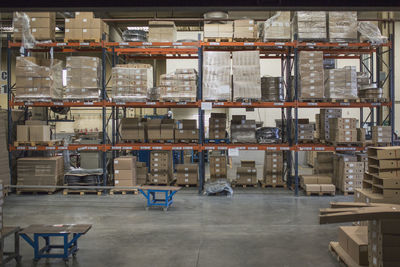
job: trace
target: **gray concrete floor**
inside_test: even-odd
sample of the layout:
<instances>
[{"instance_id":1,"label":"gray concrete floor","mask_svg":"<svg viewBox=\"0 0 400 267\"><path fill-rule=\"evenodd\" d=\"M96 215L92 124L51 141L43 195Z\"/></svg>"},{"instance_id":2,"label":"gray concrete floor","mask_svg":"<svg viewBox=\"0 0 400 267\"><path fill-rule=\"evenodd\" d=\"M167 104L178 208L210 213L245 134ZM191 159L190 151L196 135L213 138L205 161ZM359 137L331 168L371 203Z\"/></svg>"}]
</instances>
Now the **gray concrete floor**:
<instances>
[{"instance_id":1,"label":"gray concrete floor","mask_svg":"<svg viewBox=\"0 0 400 267\"><path fill-rule=\"evenodd\" d=\"M70 260L66 265L61 259L41 260L35 265L32 260L34 251L21 239L21 253L23 257L23 266L82 266L86 267L97 266L196 266L297 266L339 266L328 250L328 241L337 240L337 225L318 225L318 209L329 205L331 200L350 201L351 197L338 196L334 197L294 197L291 191L283 189L274 189L246 188L236 189L233 198L221 196L199 196L195 190L187 189L178 193L172 208L167 212L157 209L145 210L143 196L124 195L104 196L87 195L83 196L75 195L64 196L60 194L50 195L11 195L5 200L4 215L5 225L18 225L22 227L32 224L93 223L93 229L79 240L80 249L76 258ZM14 262L6 266L15 266ZM10 239L6 245L11 246Z\"/></svg>"}]
</instances>

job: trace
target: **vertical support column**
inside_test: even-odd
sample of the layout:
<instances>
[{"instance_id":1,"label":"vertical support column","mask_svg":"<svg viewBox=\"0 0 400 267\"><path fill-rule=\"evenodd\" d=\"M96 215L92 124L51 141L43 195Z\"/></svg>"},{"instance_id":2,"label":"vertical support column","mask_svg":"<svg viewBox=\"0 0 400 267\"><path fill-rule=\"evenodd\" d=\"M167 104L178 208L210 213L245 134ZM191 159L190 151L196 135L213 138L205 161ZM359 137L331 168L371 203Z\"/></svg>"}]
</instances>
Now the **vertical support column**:
<instances>
[{"instance_id":1,"label":"vertical support column","mask_svg":"<svg viewBox=\"0 0 400 267\"><path fill-rule=\"evenodd\" d=\"M102 144L105 145L106 143L107 138L106 119L106 107L103 102L107 100L106 87L106 49L102 43L102 95L103 104L102 109L102 129L103 133ZM106 186L107 184L107 152L103 150L102 154L103 172L103 185ZM102 37L103 43L105 40L105 34L104 33Z\"/></svg>"},{"instance_id":2,"label":"vertical support column","mask_svg":"<svg viewBox=\"0 0 400 267\"><path fill-rule=\"evenodd\" d=\"M298 50L297 45L294 49L294 71L295 81L294 79L295 85L295 91L294 89L296 104L298 101L298 84L299 80L298 65ZM297 148L294 153L294 161L295 173L294 177L295 183L295 195L298 196L299 177L298 176L298 153ZM295 130L294 143L297 147L298 141L298 108L297 103L295 109L294 107L295 117L295 126L294 124ZM295 39L297 43L297 35L295 35Z\"/></svg>"},{"instance_id":3,"label":"vertical support column","mask_svg":"<svg viewBox=\"0 0 400 267\"><path fill-rule=\"evenodd\" d=\"M116 126L116 118L115 113L116 107L114 106L112 106L112 116L111 120L112 129L111 138L112 146L115 146L116 142L116 134L115 130ZM115 47L113 45L112 50L112 67L115 67L116 55L115 51ZM112 163L116 155L116 151L114 150L112 150ZM114 175L114 164L111 164L112 175L113 173ZM113 179L115 178L113 177L112 177ZM112 71L111 72L112 74Z\"/></svg>"},{"instance_id":4,"label":"vertical support column","mask_svg":"<svg viewBox=\"0 0 400 267\"><path fill-rule=\"evenodd\" d=\"M391 106L387 108L389 108L390 119L391 133L391 144L393 147L394 143L394 139L395 119L395 76L394 78L395 68L394 60L395 56L394 45L395 38L394 34L391 34L390 34L389 38L391 45L389 52L389 94ZM395 32L395 24L393 21L393 33Z\"/></svg>"},{"instance_id":5,"label":"vertical support column","mask_svg":"<svg viewBox=\"0 0 400 267\"><path fill-rule=\"evenodd\" d=\"M285 101L289 102L293 102L292 89L292 82L291 75L292 67L291 62L292 64L291 57L292 50L293 49L289 48L286 57L286 94ZM286 109L286 142L288 142L289 146L293 146L293 142L291 136L291 127L292 113L292 109L291 107ZM287 157L287 179L286 183L289 188L292 184L292 151L290 150L285 152ZM284 136L281 137L284 138Z\"/></svg>"},{"instance_id":6,"label":"vertical support column","mask_svg":"<svg viewBox=\"0 0 400 267\"><path fill-rule=\"evenodd\" d=\"M376 74L375 72L376 78L376 82L378 87L381 88L381 86L384 87L380 78L380 74L382 69L382 47L377 47L376 50ZM379 106L377 107L376 108L376 125L381 125L382 123L382 108L383 107Z\"/></svg>"},{"instance_id":7,"label":"vertical support column","mask_svg":"<svg viewBox=\"0 0 400 267\"><path fill-rule=\"evenodd\" d=\"M197 101L201 101L202 99L202 80L203 72L202 68L203 62L203 49L201 45L199 43L198 52L198 74L197 97ZM205 170L204 151L200 150L199 152L198 150L199 162L199 194L201 194L203 190L204 186L205 178ZM204 141L204 109L203 111L201 107L198 108L199 124L199 145L203 145ZM200 40L201 36L200 37L200 33L198 39Z\"/></svg>"},{"instance_id":8,"label":"vertical support column","mask_svg":"<svg viewBox=\"0 0 400 267\"><path fill-rule=\"evenodd\" d=\"M364 71L363 60L363 54L361 54L359 60L359 68L360 72L363 72ZM363 122L363 109L361 106L360 111L360 128L363 128L364 123Z\"/></svg>"},{"instance_id":9,"label":"vertical support column","mask_svg":"<svg viewBox=\"0 0 400 267\"><path fill-rule=\"evenodd\" d=\"M9 32L7 35L7 107L8 129L8 145L9 167L9 171L10 175L9 180L10 184L12 184L12 153L10 149L10 145L12 144L12 124L13 126L12 117L12 110L10 105L11 97L11 51L12 53L10 46L11 39L11 35Z\"/></svg>"}]
</instances>

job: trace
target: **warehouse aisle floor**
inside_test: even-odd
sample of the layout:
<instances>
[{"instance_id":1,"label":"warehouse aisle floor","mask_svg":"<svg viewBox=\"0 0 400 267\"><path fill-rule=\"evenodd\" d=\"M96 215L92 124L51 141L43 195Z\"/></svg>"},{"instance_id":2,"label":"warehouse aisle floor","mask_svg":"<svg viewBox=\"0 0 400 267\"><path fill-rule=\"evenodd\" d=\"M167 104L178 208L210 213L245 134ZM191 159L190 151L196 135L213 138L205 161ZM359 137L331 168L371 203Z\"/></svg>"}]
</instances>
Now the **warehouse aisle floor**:
<instances>
[{"instance_id":1,"label":"warehouse aisle floor","mask_svg":"<svg viewBox=\"0 0 400 267\"><path fill-rule=\"evenodd\" d=\"M235 194L232 198L199 196L195 190L185 190L178 193L173 207L167 212L158 209L144 210L144 197L128 195L101 196L89 195L84 196L74 195L64 196L60 194L50 195L11 195L6 200L4 210L5 225L18 225L22 227L32 224L93 223L93 229L79 240L80 250L76 258L67 265L60 259L40 260L37 265L33 265L33 250L21 239L21 252L23 256L23 266L78 266L82 267L115 266L185 266L228 266L232 267L241 266L339 266L328 251L328 242L337 239L337 225L318 225L318 208L327 207L332 200L349 200L353 197L294 197L291 191L280 189L235 189ZM14 262L6 266L15 266Z\"/></svg>"}]
</instances>

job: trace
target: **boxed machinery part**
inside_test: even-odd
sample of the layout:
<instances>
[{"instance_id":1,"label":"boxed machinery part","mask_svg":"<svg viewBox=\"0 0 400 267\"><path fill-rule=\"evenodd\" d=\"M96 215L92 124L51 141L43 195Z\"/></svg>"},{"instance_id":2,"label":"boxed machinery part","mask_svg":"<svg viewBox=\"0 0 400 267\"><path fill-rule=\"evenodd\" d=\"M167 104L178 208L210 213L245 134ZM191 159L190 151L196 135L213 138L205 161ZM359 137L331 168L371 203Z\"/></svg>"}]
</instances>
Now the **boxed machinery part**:
<instances>
[{"instance_id":1,"label":"boxed machinery part","mask_svg":"<svg viewBox=\"0 0 400 267\"><path fill-rule=\"evenodd\" d=\"M283 152L275 152L266 151L264 157L263 176L263 180L265 184L282 184L284 183L283 178Z\"/></svg>"},{"instance_id":2,"label":"boxed machinery part","mask_svg":"<svg viewBox=\"0 0 400 267\"><path fill-rule=\"evenodd\" d=\"M197 84L198 77L196 69L176 69L175 73L165 74L160 75L160 99L166 101L175 101L177 102L182 101L186 101L193 102L196 100Z\"/></svg>"},{"instance_id":3,"label":"boxed machinery part","mask_svg":"<svg viewBox=\"0 0 400 267\"><path fill-rule=\"evenodd\" d=\"M231 56L230 52L223 52L205 51L203 54L203 100L218 100L231 101L232 97L231 92Z\"/></svg>"},{"instance_id":4,"label":"boxed machinery part","mask_svg":"<svg viewBox=\"0 0 400 267\"><path fill-rule=\"evenodd\" d=\"M135 118L122 118L121 120L120 129L121 139L124 140L133 140L143 142L147 139L145 128L145 123L146 123L143 119Z\"/></svg>"},{"instance_id":5,"label":"boxed machinery part","mask_svg":"<svg viewBox=\"0 0 400 267\"><path fill-rule=\"evenodd\" d=\"M210 177L211 179L222 178L227 178L227 157L224 155L210 155L209 159L210 163Z\"/></svg>"},{"instance_id":6,"label":"boxed machinery part","mask_svg":"<svg viewBox=\"0 0 400 267\"><path fill-rule=\"evenodd\" d=\"M226 135L226 114L224 113L211 113L211 115L209 119L209 139L225 139Z\"/></svg>"},{"instance_id":7,"label":"boxed machinery part","mask_svg":"<svg viewBox=\"0 0 400 267\"><path fill-rule=\"evenodd\" d=\"M154 150L150 152L150 167L149 182L152 184L161 184L168 185L170 182L172 178L173 169L172 158L172 151L156 151Z\"/></svg>"},{"instance_id":8,"label":"boxed machinery part","mask_svg":"<svg viewBox=\"0 0 400 267\"><path fill-rule=\"evenodd\" d=\"M283 81L282 77L270 77L264 76L262 77L261 78L261 100L265 102L274 101L275 103L275 101L279 102L284 100L283 85Z\"/></svg>"},{"instance_id":9,"label":"boxed machinery part","mask_svg":"<svg viewBox=\"0 0 400 267\"><path fill-rule=\"evenodd\" d=\"M260 67L260 56L259 51L233 51L232 54L232 62L233 84L233 100L236 101L247 99L258 101L261 100L261 90Z\"/></svg>"},{"instance_id":10,"label":"boxed machinery part","mask_svg":"<svg viewBox=\"0 0 400 267\"><path fill-rule=\"evenodd\" d=\"M373 126L371 127L372 133L372 141L375 143L390 143L391 141L392 134L391 130L391 126Z\"/></svg>"},{"instance_id":11,"label":"boxed machinery part","mask_svg":"<svg viewBox=\"0 0 400 267\"><path fill-rule=\"evenodd\" d=\"M256 143L256 123L254 120L250 120L236 121L233 119L231 122L231 141L234 143Z\"/></svg>"}]
</instances>

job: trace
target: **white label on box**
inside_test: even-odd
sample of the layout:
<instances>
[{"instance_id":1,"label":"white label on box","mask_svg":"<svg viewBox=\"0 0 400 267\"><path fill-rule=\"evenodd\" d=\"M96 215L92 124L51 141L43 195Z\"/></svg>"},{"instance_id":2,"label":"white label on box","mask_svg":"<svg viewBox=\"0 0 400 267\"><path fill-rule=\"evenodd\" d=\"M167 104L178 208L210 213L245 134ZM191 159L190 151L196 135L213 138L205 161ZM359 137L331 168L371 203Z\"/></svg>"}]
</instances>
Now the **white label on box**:
<instances>
[{"instance_id":1,"label":"white label on box","mask_svg":"<svg viewBox=\"0 0 400 267\"><path fill-rule=\"evenodd\" d=\"M253 31L255 29L252 27L247 28L250 30L248 31Z\"/></svg>"},{"instance_id":2,"label":"white label on box","mask_svg":"<svg viewBox=\"0 0 400 267\"><path fill-rule=\"evenodd\" d=\"M347 183L350 185L353 185L353 182L351 181Z\"/></svg>"},{"instance_id":3,"label":"white label on box","mask_svg":"<svg viewBox=\"0 0 400 267\"><path fill-rule=\"evenodd\" d=\"M190 170L188 168L184 168L185 172L186 171Z\"/></svg>"},{"instance_id":4,"label":"white label on box","mask_svg":"<svg viewBox=\"0 0 400 267\"><path fill-rule=\"evenodd\" d=\"M87 22L87 19L85 18L84 17L83 22Z\"/></svg>"},{"instance_id":5,"label":"white label on box","mask_svg":"<svg viewBox=\"0 0 400 267\"><path fill-rule=\"evenodd\" d=\"M119 181L117 180L115 180L115 184L119 184Z\"/></svg>"},{"instance_id":6,"label":"white label on box","mask_svg":"<svg viewBox=\"0 0 400 267\"><path fill-rule=\"evenodd\" d=\"M158 158L154 158L154 161L158 161L159 159Z\"/></svg>"},{"instance_id":7,"label":"white label on box","mask_svg":"<svg viewBox=\"0 0 400 267\"><path fill-rule=\"evenodd\" d=\"M351 169L348 170L349 173L353 173L353 170Z\"/></svg>"},{"instance_id":8,"label":"white label on box","mask_svg":"<svg viewBox=\"0 0 400 267\"><path fill-rule=\"evenodd\" d=\"M65 22L70 22L70 19L66 18L68 19L65 19Z\"/></svg>"},{"instance_id":9,"label":"white label on box","mask_svg":"<svg viewBox=\"0 0 400 267\"><path fill-rule=\"evenodd\" d=\"M186 173L185 172L185 177L188 177L190 175Z\"/></svg>"},{"instance_id":10,"label":"white label on box","mask_svg":"<svg viewBox=\"0 0 400 267\"><path fill-rule=\"evenodd\" d=\"M276 183L278 181L274 179L274 180L271 181L274 183Z\"/></svg>"},{"instance_id":11,"label":"white label on box","mask_svg":"<svg viewBox=\"0 0 400 267\"><path fill-rule=\"evenodd\" d=\"M32 32L36 32L38 30L36 28L32 28Z\"/></svg>"},{"instance_id":12,"label":"white label on box","mask_svg":"<svg viewBox=\"0 0 400 267\"><path fill-rule=\"evenodd\" d=\"M158 177L158 174L154 174L155 177ZM157 171L158 171L158 169L154 170Z\"/></svg>"},{"instance_id":13,"label":"white label on box","mask_svg":"<svg viewBox=\"0 0 400 267\"><path fill-rule=\"evenodd\" d=\"M382 131L381 133L380 131L378 134L379 137L382 137L383 135Z\"/></svg>"},{"instance_id":14,"label":"white label on box","mask_svg":"<svg viewBox=\"0 0 400 267\"><path fill-rule=\"evenodd\" d=\"M351 127L347 125L343 128L348 129Z\"/></svg>"},{"instance_id":15,"label":"white label on box","mask_svg":"<svg viewBox=\"0 0 400 267\"><path fill-rule=\"evenodd\" d=\"M188 182L188 179L185 178L184 181L187 182Z\"/></svg>"},{"instance_id":16,"label":"white label on box","mask_svg":"<svg viewBox=\"0 0 400 267\"><path fill-rule=\"evenodd\" d=\"M215 164L215 167L220 167L220 164Z\"/></svg>"},{"instance_id":17,"label":"white label on box","mask_svg":"<svg viewBox=\"0 0 400 267\"><path fill-rule=\"evenodd\" d=\"M315 96L315 93L310 93L310 96Z\"/></svg>"},{"instance_id":18,"label":"white label on box","mask_svg":"<svg viewBox=\"0 0 400 267\"><path fill-rule=\"evenodd\" d=\"M201 105L201 109L204 110L212 110L212 102L202 102Z\"/></svg>"},{"instance_id":19,"label":"white label on box","mask_svg":"<svg viewBox=\"0 0 400 267\"><path fill-rule=\"evenodd\" d=\"M350 141L352 139L348 137L345 138L346 141Z\"/></svg>"},{"instance_id":20,"label":"white label on box","mask_svg":"<svg viewBox=\"0 0 400 267\"><path fill-rule=\"evenodd\" d=\"M117 164L118 164L118 160L114 160L114 163Z\"/></svg>"},{"instance_id":21,"label":"white label on box","mask_svg":"<svg viewBox=\"0 0 400 267\"><path fill-rule=\"evenodd\" d=\"M153 178L154 182L158 182L158 179L154 179Z\"/></svg>"},{"instance_id":22,"label":"white label on box","mask_svg":"<svg viewBox=\"0 0 400 267\"><path fill-rule=\"evenodd\" d=\"M237 148L231 148L229 149L228 150L228 155L231 156L239 156L239 149Z\"/></svg>"},{"instance_id":23,"label":"white label on box","mask_svg":"<svg viewBox=\"0 0 400 267\"><path fill-rule=\"evenodd\" d=\"M87 29L85 29L81 30L85 33L87 32Z\"/></svg>"},{"instance_id":24,"label":"white label on box","mask_svg":"<svg viewBox=\"0 0 400 267\"><path fill-rule=\"evenodd\" d=\"M274 157L273 162L277 162L277 159L275 158Z\"/></svg>"},{"instance_id":25,"label":"white label on box","mask_svg":"<svg viewBox=\"0 0 400 267\"><path fill-rule=\"evenodd\" d=\"M353 179L353 175L348 175L348 179Z\"/></svg>"},{"instance_id":26,"label":"white label on box","mask_svg":"<svg viewBox=\"0 0 400 267\"><path fill-rule=\"evenodd\" d=\"M382 138L378 138L378 142L383 142L383 139Z\"/></svg>"},{"instance_id":27,"label":"white label on box","mask_svg":"<svg viewBox=\"0 0 400 267\"><path fill-rule=\"evenodd\" d=\"M249 178L246 180L249 182L251 182L251 179Z\"/></svg>"},{"instance_id":28,"label":"white label on box","mask_svg":"<svg viewBox=\"0 0 400 267\"><path fill-rule=\"evenodd\" d=\"M119 170L115 170L115 173L118 174L119 174Z\"/></svg>"},{"instance_id":29,"label":"white label on box","mask_svg":"<svg viewBox=\"0 0 400 267\"><path fill-rule=\"evenodd\" d=\"M250 170L246 170L249 172L251 172L251 169L248 169Z\"/></svg>"},{"instance_id":30,"label":"white label on box","mask_svg":"<svg viewBox=\"0 0 400 267\"><path fill-rule=\"evenodd\" d=\"M350 131L346 131L345 134L348 135L352 133Z\"/></svg>"},{"instance_id":31,"label":"white label on box","mask_svg":"<svg viewBox=\"0 0 400 267\"><path fill-rule=\"evenodd\" d=\"M353 163L349 163L349 167L354 167L354 164Z\"/></svg>"},{"instance_id":32,"label":"white label on box","mask_svg":"<svg viewBox=\"0 0 400 267\"><path fill-rule=\"evenodd\" d=\"M310 66L310 70L314 70L314 66Z\"/></svg>"}]
</instances>

